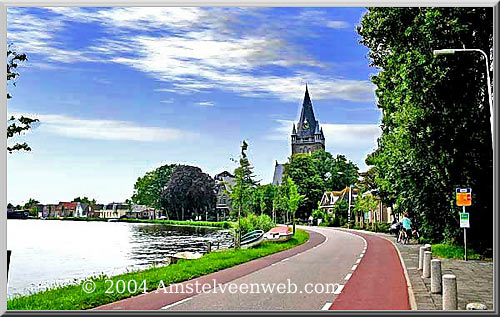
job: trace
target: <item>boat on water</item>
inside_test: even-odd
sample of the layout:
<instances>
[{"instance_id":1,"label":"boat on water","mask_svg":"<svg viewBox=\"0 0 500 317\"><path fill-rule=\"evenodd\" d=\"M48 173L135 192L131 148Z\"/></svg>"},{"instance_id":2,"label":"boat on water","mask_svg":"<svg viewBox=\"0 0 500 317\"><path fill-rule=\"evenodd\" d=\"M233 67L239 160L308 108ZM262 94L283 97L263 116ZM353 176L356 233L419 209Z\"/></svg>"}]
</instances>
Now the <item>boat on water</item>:
<instances>
[{"instance_id":1,"label":"boat on water","mask_svg":"<svg viewBox=\"0 0 500 317\"><path fill-rule=\"evenodd\" d=\"M111 218L113 219L108 219L108 222L119 222L119 219L117 218Z\"/></svg>"},{"instance_id":2,"label":"boat on water","mask_svg":"<svg viewBox=\"0 0 500 317\"><path fill-rule=\"evenodd\" d=\"M241 249L247 249L258 245L264 241L264 231L260 230L256 230L246 234L241 237L240 244Z\"/></svg>"},{"instance_id":3,"label":"boat on water","mask_svg":"<svg viewBox=\"0 0 500 317\"><path fill-rule=\"evenodd\" d=\"M265 239L271 241L276 241L280 242L283 241L287 241L291 239L293 235L293 233L290 229L290 228L282 226L281 226L270 229L265 235L264 234Z\"/></svg>"},{"instance_id":4,"label":"boat on water","mask_svg":"<svg viewBox=\"0 0 500 317\"><path fill-rule=\"evenodd\" d=\"M10 210L8 211L7 212L7 219L28 219L29 215L29 211L25 210L16 210L12 211Z\"/></svg>"}]
</instances>

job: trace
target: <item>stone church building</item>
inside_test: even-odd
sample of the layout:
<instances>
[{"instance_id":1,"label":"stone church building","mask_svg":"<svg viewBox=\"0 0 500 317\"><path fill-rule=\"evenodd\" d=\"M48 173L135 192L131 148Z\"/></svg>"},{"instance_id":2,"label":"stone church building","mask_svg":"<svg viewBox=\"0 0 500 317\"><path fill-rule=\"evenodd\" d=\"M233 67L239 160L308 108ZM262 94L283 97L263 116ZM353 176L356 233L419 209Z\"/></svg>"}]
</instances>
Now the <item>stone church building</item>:
<instances>
[{"instance_id":1,"label":"stone church building","mask_svg":"<svg viewBox=\"0 0 500 317\"><path fill-rule=\"evenodd\" d=\"M325 149L325 139L322 128L320 126L319 121L316 120L313 109L311 98L310 98L307 85L306 84L306 89L298 123L293 125L291 136L291 153L292 155L300 153L311 153L316 150ZM284 169L284 164L280 164L276 161L272 184L277 185L281 185Z\"/></svg>"},{"instance_id":2,"label":"stone church building","mask_svg":"<svg viewBox=\"0 0 500 317\"><path fill-rule=\"evenodd\" d=\"M310 153L316 150L325 149L325 139L322 128L320 128L319 122L315 118L311 100L309 94L307 84L299 120L296 127L294 123L291 136L291 144L292 154L303 153Z\"/></svg>"}]
</instances>

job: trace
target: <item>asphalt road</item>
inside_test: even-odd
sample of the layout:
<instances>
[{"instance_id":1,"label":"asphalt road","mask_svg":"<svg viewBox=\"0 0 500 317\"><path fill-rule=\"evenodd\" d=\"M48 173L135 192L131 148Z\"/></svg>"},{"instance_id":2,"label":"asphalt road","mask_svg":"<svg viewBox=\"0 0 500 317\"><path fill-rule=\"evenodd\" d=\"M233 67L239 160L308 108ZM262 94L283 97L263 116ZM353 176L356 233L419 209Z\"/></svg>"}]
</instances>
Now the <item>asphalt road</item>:
<instances>
[{"instance_id":1,"label":"asphalt road","mask_svg":"<svg viewBox=\"0 0 500 317\"><path fill-rule=\"evenodd\" d=\"M213 291L198 294L162 308L170 310L278 310L314 310L327 309L346 283L345 277L351 273L353 267L366 244L362 237L348 233L327 228L313 228L305 227L305 229L316 231L326 237L324 242L315 247L254 272L229 282L236 285L232 292L227 284L223 293L223 285L215 289L217 293ZM276 288L271 292L272 284ZM281 288L277 288L279 284L283 284ZM264 285L269 288L264 289Z\"/></svg>"},{"instance_id":2,"label":"asphalt road","mask_svg":"<svg viewBox=\"0 0 500 317\"><path fill-rule=\"evenodd\" d=\"M267 311L300 310L410 310L409 295L403 268L396 249L391 242L378 236L357 231L317 227L302 227L310 232L310 239L300 246L188 281L166 287L167 293L155 291L94 308L98 310L156 310L207 311L241 310L246 311L263 310Z\"/></svg>"}]
</instances>

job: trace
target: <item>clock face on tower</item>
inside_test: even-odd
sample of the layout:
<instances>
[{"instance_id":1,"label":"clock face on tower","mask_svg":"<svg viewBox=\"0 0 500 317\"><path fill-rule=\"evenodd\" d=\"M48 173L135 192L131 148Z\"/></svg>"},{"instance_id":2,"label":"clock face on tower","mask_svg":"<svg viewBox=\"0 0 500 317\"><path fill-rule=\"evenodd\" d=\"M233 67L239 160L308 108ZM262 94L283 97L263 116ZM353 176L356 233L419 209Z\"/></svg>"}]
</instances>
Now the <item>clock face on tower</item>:
<instances>
[{"instance_id":1,"label":"clock face on tower","mask_svg":"<svg viewBox=\"0 0 500 317\"><path fill-rule=\"evenodd\" d=\"M303 129L309 129L309 125L307 121L306 120L303 124Z\"/></svg>"}]
</instances>

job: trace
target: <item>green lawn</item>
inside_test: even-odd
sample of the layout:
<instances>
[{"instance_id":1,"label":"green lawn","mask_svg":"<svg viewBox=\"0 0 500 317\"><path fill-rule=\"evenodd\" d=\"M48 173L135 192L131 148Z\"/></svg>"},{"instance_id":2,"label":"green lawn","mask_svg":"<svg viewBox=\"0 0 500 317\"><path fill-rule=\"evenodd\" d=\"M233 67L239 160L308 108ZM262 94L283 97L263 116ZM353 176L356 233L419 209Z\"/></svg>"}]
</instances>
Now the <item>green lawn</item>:
<instances>
[{"instance_id":1,"label":"green lawn","mask_svg":"<svg viewBox=\"0 0 500 317\"><path fill-rule=\"evenodd\" d=\"M167 266L151 268L143 271L132 272L110 277L103 276L92 279L96 286L95 291L87 295L82 289L82 285L72 285L56 288L26 296L17 297L7 301L7 310L81 310L88 309L143 293L143 288L134 293L126 291L120 294L114 289L113 293L105 293L111 282L105 283L107 279L112 280L114 285L117 285L117 281L122 280L128 283L133 280L140 286L144 279L147 291L157 290L159 285L164 286L188 280L227 268L303 244L309 239L309 235L305 230L297 229L295 236L287 242L263 242L259 247L243 250L229 250L214 252L205 255L201 258L196 260L181 260L175 264Z\"/></svg>"},{"instance_id":2,"label":"green lawn","mask_svg":"<svg viewBox=\"0 0 500 317\"><path fill-rule=\"evenodd\" d=\"M432 252L432 255L438 257L442 258L455 259L464 259L464 250L463 246L459 246L446 244L432 244L431 248ZM473 250L469 248L467 250L468 259L473 260L478 260L482 257Z\"/></svg>"},{"instance_id":3,"label":"green lawn","mask_svg":"<svg viewBox=\"0 0 500 317\"><path fill-rule=\"evenodd\" d=\"M165 220L141 219L120 219L119 222L140 223L150 223L171 225L184 226L213 227L226 229L231 227L231 223L226 221L222 222L216 222L194 221L187 221ZM110 219L102 218L98 218L76 217L60 217L62 218L54 217L50 217L46 220L56 220L89 221L99 221L106 222Z\"/></svg>"}]
</instances>

